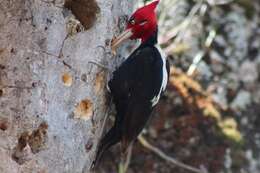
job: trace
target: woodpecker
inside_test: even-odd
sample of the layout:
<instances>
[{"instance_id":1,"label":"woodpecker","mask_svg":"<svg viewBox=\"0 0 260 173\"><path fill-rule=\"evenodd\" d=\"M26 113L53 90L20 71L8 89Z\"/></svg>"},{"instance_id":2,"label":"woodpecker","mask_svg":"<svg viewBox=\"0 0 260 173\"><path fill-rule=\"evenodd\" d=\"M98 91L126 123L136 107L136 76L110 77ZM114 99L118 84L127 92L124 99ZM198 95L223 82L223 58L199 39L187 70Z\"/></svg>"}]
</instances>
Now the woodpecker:
<instances>
[{"instance_id":1,"label":"woodpecker","mask_svg":"<svg viewBox=\"0 0 260 173\"><path fill-rule=\"evenodd\" d=\"M152 112L166 88L169 74L169 64L165 55L157 43L158 28L155 10L160 0L157 0L136 10L127 22L127 26L125 31L112 41L112 48L116 47L126 39L141 39L141 44L113 73L112 79L107 83L110 90L116 110L116 115L114 125L105 135L100 141L97 152L96 159L93 163L94 165L101 157L104 151L105 151L113 145L119 142L121 142L124 152L130 144L135 141L138 136L143 129L150 117Z\"/></svg>"}]
</instances>

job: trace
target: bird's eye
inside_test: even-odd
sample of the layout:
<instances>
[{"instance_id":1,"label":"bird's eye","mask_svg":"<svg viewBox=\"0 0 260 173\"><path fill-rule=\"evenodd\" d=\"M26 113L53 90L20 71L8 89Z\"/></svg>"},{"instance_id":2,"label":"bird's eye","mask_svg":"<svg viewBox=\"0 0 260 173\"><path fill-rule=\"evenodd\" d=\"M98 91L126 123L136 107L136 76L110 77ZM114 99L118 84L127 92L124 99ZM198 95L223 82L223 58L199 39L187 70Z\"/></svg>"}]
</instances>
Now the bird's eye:
<instances>
[{"instance_id":1,"label":"bird's eye","mask_svg":"<svg viewBox=\"0 0 260 173\"><path fill-rule=\"evenodd\" d=\"M130 18L129 23L133 25L135 25L135 21L134 18Z\"/></svg>"}]
</instances>

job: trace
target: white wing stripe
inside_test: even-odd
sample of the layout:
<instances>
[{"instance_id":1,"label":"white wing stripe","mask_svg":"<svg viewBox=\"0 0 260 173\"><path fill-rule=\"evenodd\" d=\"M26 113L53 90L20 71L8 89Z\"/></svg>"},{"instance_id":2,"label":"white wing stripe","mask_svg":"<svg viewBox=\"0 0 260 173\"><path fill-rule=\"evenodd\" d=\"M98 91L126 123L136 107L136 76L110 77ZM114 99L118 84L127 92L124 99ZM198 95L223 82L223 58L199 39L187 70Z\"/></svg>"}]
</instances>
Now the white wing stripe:
<instances>
[{"instance_id":1,"label":"white wing stripe","mask_svg":"<svg viewBox=\"0 0 260 173\"><path fill-rule=\"evenodd\" d=\"M161 56L163 63L163 69L162 67L163 72L163 76L160 90L157 96L156 96L151 100L152 106L155 106L158 102L160 98L161 92L165 90L166 88L168 77L168 75L166 67L166 56L164 52L162 50L159 45L157 45L155 46L161 55Z\"/></svg>"}]
</instances>

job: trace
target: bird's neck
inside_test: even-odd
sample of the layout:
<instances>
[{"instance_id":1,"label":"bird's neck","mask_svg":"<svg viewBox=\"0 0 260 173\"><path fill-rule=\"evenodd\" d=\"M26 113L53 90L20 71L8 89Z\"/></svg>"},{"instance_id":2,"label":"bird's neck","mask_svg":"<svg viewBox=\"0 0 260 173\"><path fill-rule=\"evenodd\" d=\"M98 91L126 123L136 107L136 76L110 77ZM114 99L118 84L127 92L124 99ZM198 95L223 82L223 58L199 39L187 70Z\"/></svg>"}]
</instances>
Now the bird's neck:
<instances>
[{"instance_id":1,"label":"bird's neck","mask_svg":"<svg viewBox=\"0 0 260 173\"><path fill-rule=\"evenodd\" d=\"M157 44L158 31L157 27L156 30L152 33L148 35L142 39L142 45L151 45L152 46Z\"/></svg>"}]
</instances>

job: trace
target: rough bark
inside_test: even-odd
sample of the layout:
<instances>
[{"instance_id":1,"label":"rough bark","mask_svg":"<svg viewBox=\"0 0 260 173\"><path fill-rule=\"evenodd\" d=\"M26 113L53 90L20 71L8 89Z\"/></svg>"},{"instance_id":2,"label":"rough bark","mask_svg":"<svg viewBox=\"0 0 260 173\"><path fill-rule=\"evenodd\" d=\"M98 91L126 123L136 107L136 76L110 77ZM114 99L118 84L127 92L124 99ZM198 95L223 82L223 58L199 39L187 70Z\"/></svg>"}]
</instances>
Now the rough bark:
<instances>
[{"instance_id":1,"label":"rough bark","mask_svg":"<svg viewBox=\"0 0 260 173\"><path fill-rule=\"evenodd\" d=\"M88 63L88 61L96 61L102 63L116 61L97 46L104 46L122 26L122 21L132 8L132 0L96 0L99 9L92 19L85 18L84 26L80 25L78 21L74 19L72 13L63 7L63 0L46 1L42 0L0 0L0 160L0 172L8 173L29 172L50 172L54 173L67 172L85 172L84 167L88 168L95 154L95 150L102 120L107 108L105 84L107 72L98 66ZM86 5L92 1L85 1ZM90 21L89 27L85 25ZM82 13L84 21L84 9ZM77 1L81 4L82 0Z\"/></svg>"}]
</instances>

